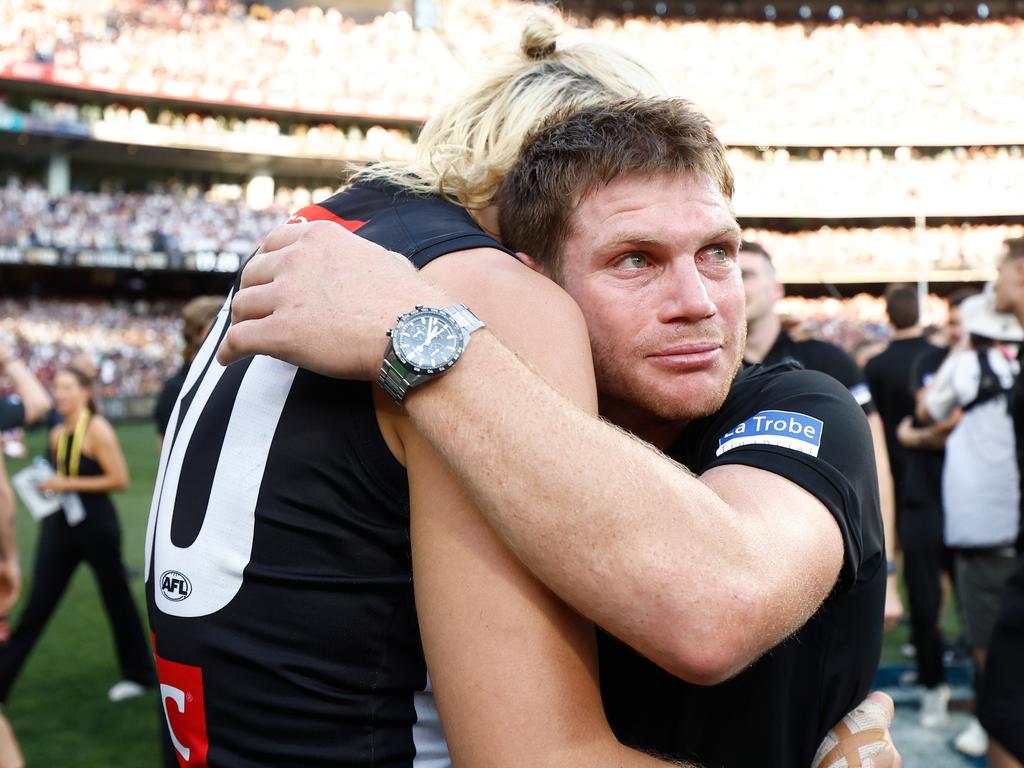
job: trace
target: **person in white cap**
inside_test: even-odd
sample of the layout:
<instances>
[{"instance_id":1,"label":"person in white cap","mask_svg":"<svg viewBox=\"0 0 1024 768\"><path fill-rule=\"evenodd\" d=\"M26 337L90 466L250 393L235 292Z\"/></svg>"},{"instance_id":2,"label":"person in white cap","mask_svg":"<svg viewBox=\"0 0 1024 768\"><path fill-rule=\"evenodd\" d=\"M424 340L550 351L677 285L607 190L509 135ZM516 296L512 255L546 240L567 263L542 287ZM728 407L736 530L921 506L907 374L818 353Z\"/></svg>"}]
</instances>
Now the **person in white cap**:
<instances>
[{"instance_id":1,"label":"person in white cap","mask_svg":"<svg viewBox=\"0 0 1024 768\"><path fill-rule=\"evenodd\" d=\"M1007 407L1007 397L1019 371L1015 348L1007 345L1024 341L1024 330L1013 315L996 311L994 293L989 291L967 298L961 305L961 319L966 333L963 347L949 355L926 392L920 406L926 416L937 421L949 418L958 408L963 414L947 440L942 486L945 517L945 544L954 551L958 591L976 666L976 685L979 690L984 684L985 657L1006 583L1016 568L1014 543L1018 536L1020 492L1013 423ZM976 718L953 742L957 750L979 757L988 750L987 735Z\"/></svg>"}]
</instances>

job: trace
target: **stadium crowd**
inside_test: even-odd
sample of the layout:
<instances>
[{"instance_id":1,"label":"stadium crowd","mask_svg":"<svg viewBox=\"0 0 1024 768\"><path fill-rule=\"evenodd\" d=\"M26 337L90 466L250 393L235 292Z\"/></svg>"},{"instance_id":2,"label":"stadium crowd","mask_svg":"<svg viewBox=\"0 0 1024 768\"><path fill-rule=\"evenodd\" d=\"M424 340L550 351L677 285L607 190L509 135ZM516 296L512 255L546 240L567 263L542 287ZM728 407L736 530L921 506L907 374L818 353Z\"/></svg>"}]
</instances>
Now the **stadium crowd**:
<instances>
[{"instance_id":1,"label":"stadium crowd","mask_svg":"<svg viewBox=\"0 0 1024 768\"><path fill-rule=\"evenodd\" d=\"M443 30L415 29L411 17L399 11L358 25L338 11L307 8L273 13L263 6L205 0L198 2L123 0L107 4L73 4L51 0L17 0L0 7L0 72L38 64L57 81L107 90L325 112L423 118L465 79L464 64L507 44L507 29L519 26L524 6L504 0L447 2ZM1005 19L974 23L844 23L811 25L625 17L573 20L577 34L640 52L672 93L687 96L706 111L729 143L783 136L793 141L821 130L847 137L899 136L902 143L949 143L950 131L1011 130L1024 116L1021 100L1006 100L1005 94L1024 90L1024 53L1017 43L1024 28L1024 19ZM230 49L232 67L210 67ZM723 88L723 84L753 81L758 88ZM295 88L295 73L305 73L301 88Z\"/></svg>"},{"instance_id":2,"label":"stadium crowd","mask_svg":"<svg viewBox=\"0 0 1024 768\"><path fill-rule=\"evenodd\" d=\"M353 124L341 126L331 122L283 124L278 121L262 117L174 111L166 108L148 111L142 107L117 104L79 104L63 101L32 100L25 112L7 104L0 95L0 126L10 126L16 130L31 130L49 133L86 133L100 140L157 145L181 146L237 152L253 151L299 157L331 158L358 161L403 158L411 154L413 139L408 130L372 125L366 128Z\"/></svg>"},{"instance_id":3,"label":"stadium crowd","mask_svg":"<svg viewBox=\"0 0 1024 768\"><path fill-rule=\"evenodd\" d=\"M109 302L53 299L21 300L0 298L0 340L17 354L46 386L50 385L55 374L81 355L97 363L96 394L101 398L157 395L165 381L181 364L181 322L176 305L139 302L131 304L113 304Z\"/></svg>"},{"instance_id":4,"label":"stadium crowd","mask_svg":"<svg viewBox=\"0 0 1024 768\"><path fill-rule=\"evenodd\" d=\"M949 148L933 153L901 146L892 152L878 148L798 149L733 147L728 156L737 179L736 207L740 215L874 216L895 215L969 215L1024 212L1024 193L1019 182L1024 166L1021 146ZM408 129L326 123L285 123L264 117L175 111L114 104L100 105L33 99L24 112L13 108L0 95L0 125L43 132L79 132L104 141L237 152L338 160L337 175L343 171L341 162L409 158L415 138Z\"/></svg>"},{"instance_id":5,"label":"stadium crowd","mask_svg":"<svg viewBox=\"0 0 1024 768\"><path fill-rule=\"evenodd\" d=\"M331 193L325 188L278 188L273 206L258 212L241 203L242 188L236 185L222 185L207 191L172 184L149 192L73 192L52 199L40 185L11 177L0 190L0 244L22 248L51 247L60 250L114 250L133 253L160 252L176 253L227 252L247 256L263 235L298 209ZM769 247L783 276L822 279L836 273L922 272L928 270L993 270L1001 241L1024 234L1022 224L972 226L845 228L823 228L793 232L749 230L744 235Z\"/></svg>"},{"instance_id":6,"label":"stadium crowd","mask_svg":"<svg viewBox=\"0 0 1024 768\"><path fill-rule=\"evenodd\" d=\"M733 148L728 156L736 177L737 191L734 203L739 215L825 216L946 215L994 215L998 213L1024 214L1024 192L1019 181L1024 170L1021 147L947 148L933 154L902 147L888 153L878 148L813 149L801 152L778 148L761 150Z\"/></svg>"},{"instance_id":7,"label":"stadium crowd","mask_svg":"<svg viewBox=\"0 0 1024 768\"><path fill-rule=\"evenodd\" d=\"M217 199L219 189L204 195L194 190L171 191L167 189L151 193L73 192L51 199L40 186L11 180L0 191L0 244L24 248L38 247L62 250L113 250L132 253L161 252L173 253L224 252L248 255L262 236L285 218L289 209L308 200L308 191L279 190L279 205L264 211L256 211L243 205Z\"/></svg>"}]
</instances>

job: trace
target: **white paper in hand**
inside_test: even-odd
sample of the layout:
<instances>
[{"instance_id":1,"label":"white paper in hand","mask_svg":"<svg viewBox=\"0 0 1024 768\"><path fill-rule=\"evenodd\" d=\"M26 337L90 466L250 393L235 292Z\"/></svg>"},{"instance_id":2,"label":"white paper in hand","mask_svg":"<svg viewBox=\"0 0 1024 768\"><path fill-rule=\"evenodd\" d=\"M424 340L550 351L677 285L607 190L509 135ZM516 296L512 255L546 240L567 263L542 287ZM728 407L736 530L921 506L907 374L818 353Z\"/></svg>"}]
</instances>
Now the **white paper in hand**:
<instances>
[{"instance_id":1,"label":"white paper in hand","mask_svg":"<svg viewBox=\"0 0 1024 768\"><path fill-rule=\"evenodd\" d=\"M45 494L39 490L38 485L54 475L54 470L46 463L34 463L15 474L11 479L12 484L19 497L34 519L38 521L57 511L61 508L61 496L57 494Z\"/></svg>"}]
</instances>

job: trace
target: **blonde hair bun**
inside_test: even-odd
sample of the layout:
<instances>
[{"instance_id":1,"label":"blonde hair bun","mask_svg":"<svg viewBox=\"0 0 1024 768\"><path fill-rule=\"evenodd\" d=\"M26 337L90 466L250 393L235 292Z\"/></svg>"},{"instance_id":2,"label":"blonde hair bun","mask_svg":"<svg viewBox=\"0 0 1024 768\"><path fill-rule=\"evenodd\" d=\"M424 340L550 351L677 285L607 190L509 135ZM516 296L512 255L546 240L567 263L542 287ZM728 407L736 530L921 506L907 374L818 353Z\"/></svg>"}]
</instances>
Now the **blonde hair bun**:
<instances>
[{"instance_id":1,"label":"blonde hair bun","mask_svg":"<svg viewBox=\"0 0 1024 768\"><path fill-rule=\"evenodd\" d=\"M556 52L557 44L556 40L561 31L551 18L534 12L526 20L521 37L520 46L521 51L530 60L542 60L551 56Z\"/></svg>"}]
</instances>

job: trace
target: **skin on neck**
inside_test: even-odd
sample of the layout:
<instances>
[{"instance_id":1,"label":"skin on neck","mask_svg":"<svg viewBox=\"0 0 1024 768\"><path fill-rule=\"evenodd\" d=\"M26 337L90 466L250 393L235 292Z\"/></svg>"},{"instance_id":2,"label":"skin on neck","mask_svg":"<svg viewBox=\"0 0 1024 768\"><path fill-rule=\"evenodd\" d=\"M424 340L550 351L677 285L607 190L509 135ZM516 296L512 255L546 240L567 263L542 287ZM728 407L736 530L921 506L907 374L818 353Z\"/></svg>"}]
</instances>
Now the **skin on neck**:
<instances>
[{"instance_id":1,"label":"skin on neck","mask_svg":"<svg viewBox=\"0 0 1024 768\"><path fill-rule=\"evenodd\" d=\"M493 204L481 209L467 209L468 213L475 222L479 226L489 235L500 242L499 212L497 206Z\"/></svg>"},{"instance_id":2,"label":"skin on neck","mask_svg":"<svg viewBox=\"0 0 1024 768\"><path fill-rule=\"evenodd\" d=\"M599 391L598 396L600 416L604 419L664 451L674 444L689 421L666 421L653 414L641 414L632 406L623 407L615 400L604 396Z\"/></svg>"},{"instance_id":3,"label":"skin on neck","mask_svg":"<svg viewBox=\"0 0 1024 768\"><path fill-rule=\"evenodd\" d=\"M922 335L922 327L919 323L913 326L899 330L894 330L892 338L895 340L901 340L915 338Z\"/></svg>"},{"instance_id":4,"label":"skin on neck","mask_svg":"<svg viewBox=\"0 0 1024 768\"><path fill-rule=\"evenodd\" d=\"M756 363L762 362L775 343L781 331L781 322L776 312L772 311L759 318L748 318L746 344L744 359L749 362Z\"/></svg>"}]
</instances>

